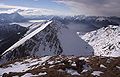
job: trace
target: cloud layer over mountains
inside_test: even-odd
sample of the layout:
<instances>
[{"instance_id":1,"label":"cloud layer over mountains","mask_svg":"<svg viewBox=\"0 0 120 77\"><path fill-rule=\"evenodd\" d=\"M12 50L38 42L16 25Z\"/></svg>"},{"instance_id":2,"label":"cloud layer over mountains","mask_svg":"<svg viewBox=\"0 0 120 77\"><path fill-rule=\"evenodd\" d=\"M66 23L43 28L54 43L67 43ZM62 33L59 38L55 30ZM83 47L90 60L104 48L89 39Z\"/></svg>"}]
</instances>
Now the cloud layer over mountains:
<instances>
[{"instance_id":1,"label":"cloud layer over mountains","mask_svg":"<svg viewBox=\"0 0 120 77\"><path fill-rule=\"evenodd\" d=\"M75 14L79 14L94 15L99 15L114 16L120 16L120 7L119 9L120 5L120 0L59 0L55 1L58 3L62 3L70 7L70 8L74 13Z\"/></svg>"},{"instance_id":2,"label":"cloud layer over mountains","mask_svg":"<svg viewBox=\"0 0 120 77\"><path fill-rule=\"evenodd\" d=\"M58 7L59 6L60 6L59 4L63 4L63 5L68 7L66 8L69 8L67 12L66 13L63 9L63 11L50 9L40 8L41 7L37 8L30 7L18 6L9 5L2 3L4 4L0 3L0 13L7 12L9 13L17 10L18 11L22 14L25 15L91 15L95 16L93 15L106 16L120 16L120 0L50 0L50 2L54 3L58 3ZM41 0L37 0L36 2L40 1ZM51 6L52 8L52 5ZM4 10L5 9L7 10Z\"/></svg>"}]
</instances>

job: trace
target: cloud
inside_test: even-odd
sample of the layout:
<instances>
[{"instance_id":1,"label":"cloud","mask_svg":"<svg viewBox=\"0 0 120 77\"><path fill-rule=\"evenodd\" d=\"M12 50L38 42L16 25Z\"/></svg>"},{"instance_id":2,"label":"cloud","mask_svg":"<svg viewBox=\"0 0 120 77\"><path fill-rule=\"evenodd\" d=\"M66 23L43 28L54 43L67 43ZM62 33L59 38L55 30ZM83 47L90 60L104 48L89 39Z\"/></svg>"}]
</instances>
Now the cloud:
<instances>
[{"instance_id":1,"label":"cloud","mask_svg":"<svg viewBox=\"0 0 120 77\"><path fill-rule=\"evenodd\" d=\"M17 8L14 6L9 6L4 4L0 4L0 8Z\"/></svg>"},{"instance_id":2,"label":"cloud","mask_svg":"<svg viewBox=\"0 0 120 77\"><path fill-rule=\"evenodd\" d=\"M55 2L57 3L61 3L66 5L69 6L69 7L74 14L78 14L93 15L98 15L113 16L120 16L120 0L56 0Z\"/></svg>"},{"instance_id":3,"label":"cloud","mask_svg":"<svg viewBox=\"0 0 120 77\"><path fill-rule=\"evenodd\" d=\"M56 10L41 8L36 8L26 7L18 6L14 6L2 4L0 4L0 13L9 13L18 12L23 15L70 15L66 13L66 14L63 12L61 12Z\"/></svg>"}]
</instances>

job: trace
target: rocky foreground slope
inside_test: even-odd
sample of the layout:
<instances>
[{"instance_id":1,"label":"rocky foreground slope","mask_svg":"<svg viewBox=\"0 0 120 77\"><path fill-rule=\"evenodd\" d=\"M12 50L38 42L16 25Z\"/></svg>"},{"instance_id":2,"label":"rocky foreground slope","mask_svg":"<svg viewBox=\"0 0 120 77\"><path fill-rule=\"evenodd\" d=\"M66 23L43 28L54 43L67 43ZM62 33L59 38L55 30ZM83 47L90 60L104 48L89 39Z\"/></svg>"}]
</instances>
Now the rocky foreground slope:
<instances>
[{"instance_id":1,"label":"rocky foreground slope","mask_svg":"<svg viewBox=\"0 0 120 77\"><path fill-rule=\"evenodd\" d=\"M5 77L14 77L12 76L19 77L120 77L120 57L116 58L99 57L95 56L88 57L84 57L66 56L46 56L38 58L32 57L28 57L20 59L13 61L11 61L7 63L0 65L0 76Z\"/></svg>"}]
</instances>

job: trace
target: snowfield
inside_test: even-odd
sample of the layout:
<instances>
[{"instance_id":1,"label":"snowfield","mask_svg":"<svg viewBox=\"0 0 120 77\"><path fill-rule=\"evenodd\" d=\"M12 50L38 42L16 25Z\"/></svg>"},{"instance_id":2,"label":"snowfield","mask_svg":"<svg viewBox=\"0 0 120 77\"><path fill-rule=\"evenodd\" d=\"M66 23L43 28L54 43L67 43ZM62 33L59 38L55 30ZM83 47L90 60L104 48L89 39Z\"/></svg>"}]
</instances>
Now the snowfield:
<instances>
[{"instance_id":1,"label":"snowfield","mask_svg":"<svg viewBox=\"0 0 120 77\"><path fill-rule=\"evenodd\" d=\"M93 73L90 73L95 76L100 76L100 74L104 73L100 71L93 71Z\"/></svg>"}]
</instances>

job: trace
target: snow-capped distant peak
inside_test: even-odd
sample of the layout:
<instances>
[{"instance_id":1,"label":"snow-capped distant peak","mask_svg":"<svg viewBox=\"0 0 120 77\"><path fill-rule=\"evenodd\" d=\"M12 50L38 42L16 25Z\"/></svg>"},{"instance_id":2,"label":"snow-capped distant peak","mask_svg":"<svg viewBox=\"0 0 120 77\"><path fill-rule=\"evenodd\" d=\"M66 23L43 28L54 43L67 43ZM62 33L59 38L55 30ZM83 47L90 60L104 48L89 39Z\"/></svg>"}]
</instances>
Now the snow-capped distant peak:
<instances>
[{"instance_id":1,"label":"snow-capped distant peak","mask_svg":"<svg viewBox=\"0 0 120 77\"><path fill-rule=\"evenodd\" d=\"M95 20L97 21L104 21L106 19L104 17L100 17Z\"/></svg>"}]
</instances>

